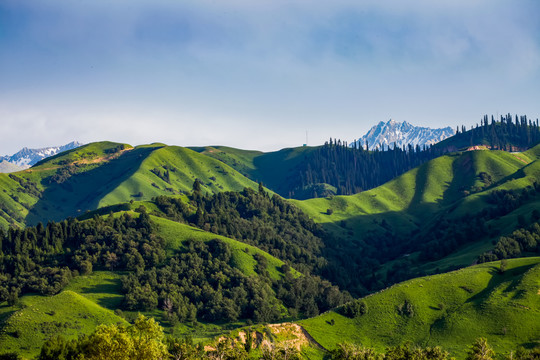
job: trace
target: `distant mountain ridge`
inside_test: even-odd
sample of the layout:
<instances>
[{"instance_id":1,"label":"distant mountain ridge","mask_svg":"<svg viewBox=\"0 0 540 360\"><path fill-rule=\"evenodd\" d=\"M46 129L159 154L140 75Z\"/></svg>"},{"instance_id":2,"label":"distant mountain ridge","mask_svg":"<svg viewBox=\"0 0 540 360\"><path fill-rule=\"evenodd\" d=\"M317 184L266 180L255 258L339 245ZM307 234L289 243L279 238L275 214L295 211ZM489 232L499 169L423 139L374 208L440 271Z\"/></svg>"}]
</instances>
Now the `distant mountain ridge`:
<instances>
[{"instance_id":1,"label":"distant mountain ridge","mask_svg":"<svg viewBox=\"0 0 540 360\"><path fill-rule=\"evenodd\" d=\"M48 157L53 156L61 152L73 149L79 147L84 144L77 141L73 141L69 143L61 146L39 148L41 149L30 149L25 147L16 153L12 155L0 156L0 164L4 161L13 164L17 166L22 170L32 166L38 162Z\"/></svg>"},{"instance_id":2,"label":"distant mountain ridge","mask_svg":"<svg viewBox=\"0 0 540 360\"><path fill-rule=\"evenodd\" d=\"M363 136L358 140L354 141L350 146L357 144L365 149L367 141L370 150L378 147L382 150L393 148L394 143L401 148L410 144L414 147L418 146L422 147L425 145L432 145L454 135L456 131L450 127L435 129L424 127L417 127L405 121L399 122L391 119L385 123L382 120L378 125L374 126Z\"/></svg>"}]
</instances>

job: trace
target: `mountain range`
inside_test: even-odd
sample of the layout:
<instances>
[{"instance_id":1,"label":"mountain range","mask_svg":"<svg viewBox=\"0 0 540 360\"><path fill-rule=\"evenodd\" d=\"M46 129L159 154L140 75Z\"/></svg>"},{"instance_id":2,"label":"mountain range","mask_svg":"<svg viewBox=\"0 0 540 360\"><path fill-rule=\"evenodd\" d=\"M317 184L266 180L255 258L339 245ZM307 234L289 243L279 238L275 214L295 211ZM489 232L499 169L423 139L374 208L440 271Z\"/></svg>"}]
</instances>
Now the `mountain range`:
<instances>
[{"instance_id":1,"label":"mountain range","mask_svg":"<svg viewBox=\"0 0 540 360\"><path fill-rule=\"evenodd\" d=\"M34 149L30 149L25 147L16 153L12 155L0 156L0 172L6 173L18 171L26 169L34 165L44 159L65 151L73 149L83 145L77 141L73 141L61 146L57 146ZM5 162L15 165L14 167L4 163Z\"/></svg>"},{"instance_id":2,"label":"mountain range","mask_svg":"<svg viewBox=\"0 0 540 360\"><path fill-rule=\"evenodd\" d=\"M371 149L379 148L386 151L389 147L392 148L396 145L401 148L404 146L412 145L414 147L419 146L422 148L426 145L432 145L441 141L455 134L455 130L450 127L434 129L423 127L414 126L407 122L399 122L391 119L385 123L381 121L377 125L372 127L368 132L359 139L350 144L351 147L354 146L366 148L366 144Z\"/></svg>"},{"instance_id":3,"label":"mountain range","mask_svg":"<svg viewBox=\"0 0 540 360\"><path fill-rule=\"evenodd\" d=\"M296 147L268 153L216 146L188 148L157 143L135 146L107 141L88 144L41 160L28 170L0 176L0 352L18 352L27 357L35 357L50 336L60 334L71 340L92 332L98 324L133 323L138 313L154 317L169 335L191 337L211 351L221 339L251 351L249 358L262 357L264 344L294 344L303 358L322 359L338 350L343 341L369 346L380 352L409 342L413 349L440 346L461 360L476 338L487 336L499 356L521 347L539 347L540 299L538 292L540 241L540 131L537 123L506 117L444 139L445 144L405 151L401 148L382 151L351 148L340 140L318 147ZM59 337L46 345L50 348L63 345Z\"/></svg>"}]
</instances>

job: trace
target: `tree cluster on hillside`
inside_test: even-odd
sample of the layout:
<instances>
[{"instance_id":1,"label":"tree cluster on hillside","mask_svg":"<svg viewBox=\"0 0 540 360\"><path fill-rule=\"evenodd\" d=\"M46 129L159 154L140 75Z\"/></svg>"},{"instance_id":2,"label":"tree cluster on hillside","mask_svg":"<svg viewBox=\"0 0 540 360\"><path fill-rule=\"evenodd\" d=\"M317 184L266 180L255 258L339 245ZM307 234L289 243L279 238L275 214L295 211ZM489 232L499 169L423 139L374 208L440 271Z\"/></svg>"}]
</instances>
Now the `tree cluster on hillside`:
<instances>
[{"instance_id":1,"label":"tree cluster on hillside","mask_svg":"<svg viewBox=\"0 0 540 360\"><path fill-rule=\"evenodd\" d=\"M540 183L536 183L520 190L497 190L490 192L487 198L487 202L493 206L485 208L477 214L468 214L452 220L444 218L440 218L429 230L425 232L423 243L420 249L422 260L430 261L442 258L454 251L459 247L463 245L478 240L487 234L494 236L498 235L486 227L486 222L508 214L526 203L540 201ZM535 222L538 215L538 210L528 219L521 215L521 226Z\"/></svg>"},{"instance_id":2,"label":"tree cluster on hillside","mask_svg":"<svg viewBox=\"0 0 540 360\"><path fill-rule=\"evenodd\" d=\"M13 302L22 294L32 292L48 295L56 294L68 283L73 275L90 273L95 269L143 271L146 266L158 266L165 258L164 244L160 238L151 233L151 226L148 215L144 213L135 218L126 213L118 217L111 216L104 218L98 216L85 222L74 219L68 219L59 223L50 222L45 226L40 223L36 226L23 229L11 228L6 233L0 232L0 302L6 300Z\"/></svg>"},{"instance_id":3,"label":"tree cluster on hillside","mask_svg":"<svg viewBox=\"0 0 540 360\"><path fill-rule=\"evenodd\" d=\"M385 151L375 150L369 151L360 146L349 147L346 142L331 139L322 146L316 149L306 157L296 170L296 174L289 179L291 183L289 197L293 198L304 199L331 195L325 186L316 186L320 184L329 184L336 188L336 195L349 195L376 187L422 164L443 154L443 151L432 147L407 146L402 148L395 146Z\"/></svg>"},{"instance_id":4,"label":"tree cluster on hillside","mask_svg":"<svg viewBox=\"0 0 540 360\"><path fill-rule=\"evenodd\" d=\"M528 227L517 229L509 235L500 237L493 250L485 253L479 256L478 261L479 263L499 260L523 256L524 253L531 253L540 254L540 214L536 209L531 216L535 222Z\"/></svg>"},{"instance_id":5,"label":"tree cluster on hillside","mask_svg":"<svg viewBox=\"0 0 540 360\"><path fill-rule=\"evenodd\" d=\"M190 206L180 199L161 196L154 198L155 203L166 215L169 219L194 225L206 231L232 238L257 247L282 260L287 261L302 273L315 272L325 266L326 262L321 255L324 244L321 238L325 235L320 225L316 224L304 213L295 206L276 195L269 196L261 187L258 192L246 187L242 192L223 192L212 195L204 195L200 190L200 184L195 180L195 189L190 196Z\"/></svg>"},{"instance_id":6,"label":"tree cluster on hillside","mask_svg":"<svg viewBox=\"0 0 540 360\"><path fill-rule=\"evenodd\" d=\"M454 137L438 144L434 146L442 148L451 145L451 150L458 148L477 145L486 145L496 150L515 151L521 151L529 148L540 142L540 129L538 119L534 122L526 116L508 115L501 115L498 122L492 114L491 119L486 114L478 125L467 130L465 126L457 127Z\"/></svg>"},{"instance_id":7,"label":"tree cluster on hillside","mask_svg":"<svg viewBox=\"0 0 540 360\"><path fill-rule=\"evenodd\" d=\"M289 178L288 194L281 194L291 198L302 199L332 195L349 195L374 188L428 161L452 151L456 151L475 145L486 145L492 149L512 151L524 150L537 144L540 140L540 129L537 120L533 122L525 116L515 116L515 121L510 114L501 117L497 122L492 115L490 122L486 114L480 124L468 130L463 126L457 129L456 135L440 143L430 146L414 146L410 145L399 147L395 144L383 152L378 148L371 149L369 144L359 146L357 142L351 147L344 141L336 139L331 139L323 145L307 155ZM335 190L331 189L323 184L331 185Z\"/></svg>"}]
</instances>

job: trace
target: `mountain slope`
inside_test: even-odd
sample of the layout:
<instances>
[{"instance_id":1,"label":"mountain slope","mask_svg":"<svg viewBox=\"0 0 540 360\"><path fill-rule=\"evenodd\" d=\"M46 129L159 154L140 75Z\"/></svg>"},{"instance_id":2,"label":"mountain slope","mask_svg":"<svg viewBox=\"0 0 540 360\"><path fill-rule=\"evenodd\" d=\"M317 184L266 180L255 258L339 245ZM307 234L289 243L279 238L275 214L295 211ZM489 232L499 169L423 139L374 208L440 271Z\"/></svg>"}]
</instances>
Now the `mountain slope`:
<instances>
[{"instance_id":1,"label":"mountain slope","mask_svg":"<svg viewBox=\"0 0 540 360\"><path fill-rule=\"evenodd\" d=\"M200 147L192 149L207 156L218 160L232 167L249 178L257 182L261 182L270 189L285 197L289 197L290 190L296 186L298 171L296 170L318 147L304 147L288 148L277 151L265 153L257 151L252 151L219 146L214 147Z\"/></svg>"},{"instance_id":2,"label":"mountain slope","mask_svg":"<svg viewBox=\"0 0 540 360\"><path fill-rule=\"evenodd\" d=\"M90 334L99 324L106 324L127 323L124 319L114 314L112 310L105 309L94 302L72 291L67 290L51 297L44 297L33 295L23 297L18 307L13 308L0 304L0 314L4 319L0 323L1 327L0 336L0 353L15 352L25 356L36 356L44 342L52 336L61 335L68 338L76 338L81 334Z\"/></svg>"},{"instance_id":3,"label":"mountain slope","mask_svg":"<svg viewBox=\"0 0 540 360\"><path fill-rule=\"evenodd\" d=\"M351 143L349 146L364 147L365 149L367 143L370 149L378 148L385 151L389 147L393 148L395 144L401 148L410 144L414 147L418 146L422 147L432 145L454 135L455 131L450 127L435 129L414 126L405 121L400 123L391 119L385 123L381 121L377 125L372 127L368 132L359 139Z\"/></svg>"},{"instance_id":4,"label":"mountain slope","mask_svg":"<svg viewBox=\"0 0 540 360\"><path fill-rule=\"evenodd\" d=\"M459 359L464 358L469 345L478 337L487 337L497 354L504 354L521 346L531 347L540 345L540 298L539 294L540 258L510 259L503 274L499 272L500 262L484 264L449 273L410 280L396 285L383 291L355 301L367 304L367 313L352 318L341 315L338 311L331 311L317 317L299 322L315 340L328 349L333 349L340 342L350 342L372 347L382 352L386 347L398 345L408 341L420 346L440 346Z\"/></svg>"},{"instance_id":5,"label":"mountain slope","mask_svg":"<svg viewBox=\"0 0 540 360\"><path fill-rule=\"evenodd\" d=\"M200 179L204 192L238 191L246 187L257 188L257 184L223 163L185 148L154 144L133 148L129 145L106 142L90 144L62 153L40 162L28 170L11 174L0 174L0 226L5 227L9 224L21 225L63 219L69 216L76 216L99 207L134 200L144 200L160 195L174 195L191 189L195 179Z\"/></svg>"},{"instance_id":6,"label":"mountain slope","mask_svg":"<svg viewBox=\"0 0 540 360\"><path fill-rule=\"evenodd\" d=\"M329 269L330 280L356 294L366 293L366 289L376 290L393 283L424 274L436 273L470 265L482 254L492 249L498 238L535 221L531 215L534 209L540 208L540 161L533 156L538 148L525 153L516 154L500 151L473 151L442 156L408 172L377 188L350 196L337 196L300 201L290 200L332 234L335 239L325 245L336 254L332 261L335 268ZM344 272L358 274L357 281L348 281L339 274Z\"/></svg>"}]
</instances>

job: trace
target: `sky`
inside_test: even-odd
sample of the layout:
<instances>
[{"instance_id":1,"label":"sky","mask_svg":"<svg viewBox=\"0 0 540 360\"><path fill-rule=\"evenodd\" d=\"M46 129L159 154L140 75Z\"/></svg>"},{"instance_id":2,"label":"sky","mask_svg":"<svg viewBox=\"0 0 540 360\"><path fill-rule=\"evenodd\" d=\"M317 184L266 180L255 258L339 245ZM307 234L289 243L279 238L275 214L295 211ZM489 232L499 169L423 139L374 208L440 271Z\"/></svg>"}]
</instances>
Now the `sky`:
<instances>
[{"instance_id":1,"label":"sky","mask_svg":"<svg viewBox=\"0 0 540 360\"><path fill-rule=\"evenodd\" d=\"M267 151L303 145L308 133L308 145L320 145L330 137L350 141L359 138L378 122L392 119L430 127L474 125L486 114L523 114L535 119L540 116L540 2L536 0L334 0L330 1L304 0L148 0L50 0L36 1L0 0L0 155L14 153L24 146L34 148L64 144L74 140L86 143L107 140L135 145L156 142L184 146L222 145Z\"/></svg>"}]
</instances>

